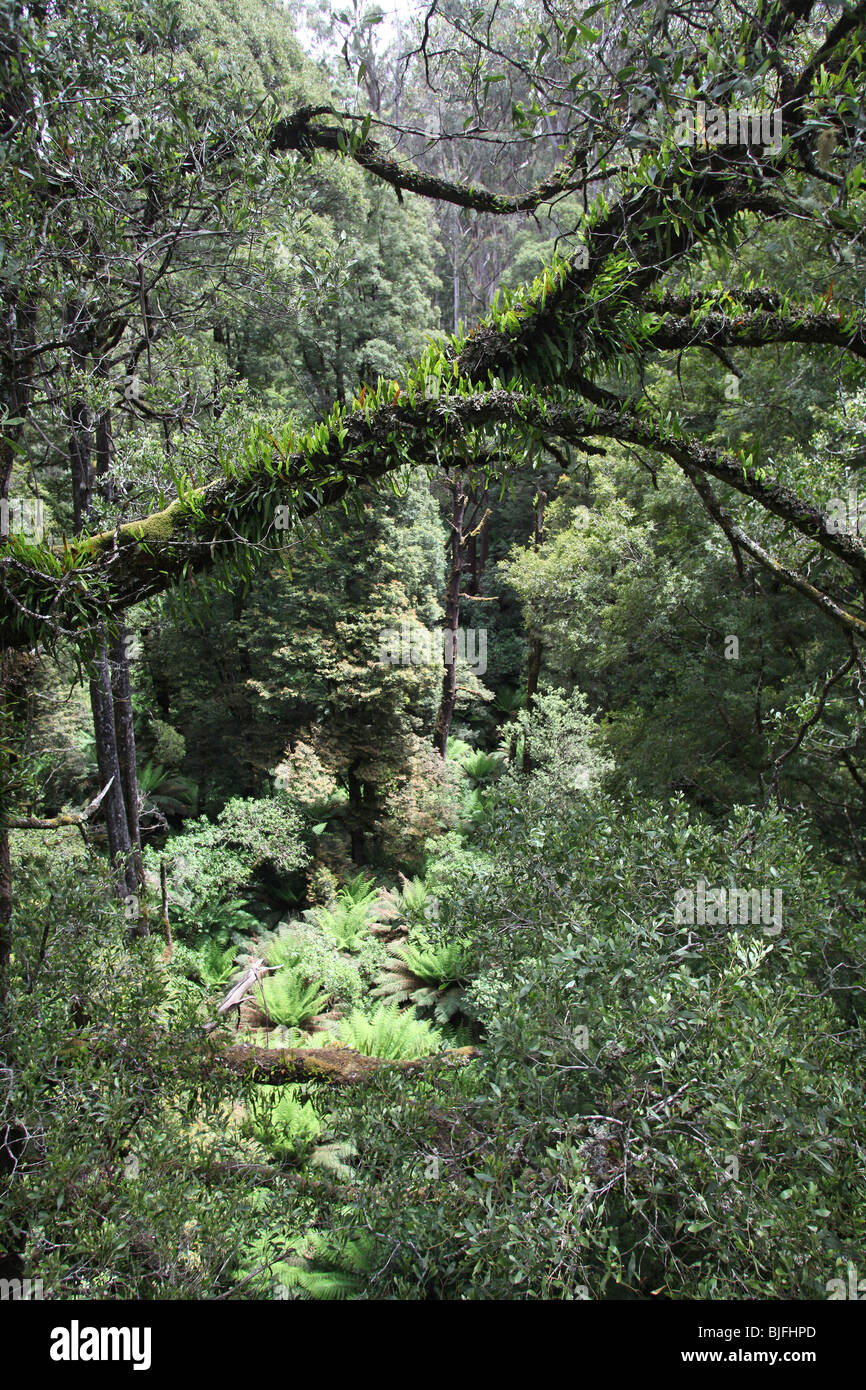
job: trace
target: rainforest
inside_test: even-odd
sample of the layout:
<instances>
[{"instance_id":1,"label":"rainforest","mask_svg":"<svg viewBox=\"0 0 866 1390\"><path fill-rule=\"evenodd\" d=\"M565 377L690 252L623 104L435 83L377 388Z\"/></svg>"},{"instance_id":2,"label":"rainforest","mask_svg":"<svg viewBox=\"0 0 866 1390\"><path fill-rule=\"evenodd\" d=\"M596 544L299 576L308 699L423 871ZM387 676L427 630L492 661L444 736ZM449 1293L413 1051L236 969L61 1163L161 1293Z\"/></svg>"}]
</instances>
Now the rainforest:
<instances>
[{"instance_id":1,"label":"rainforest","mask_svg":"<svg viewBox=\"0 0 866 1390\"><path fill-rule=\"evenodd\" d=\"M489 1301L684 1304L777 1301L858 1299L866 1265L866 652L866 540L858 501L866 460L866 0L433 0L0 0L0 1296L3 1300L274 1303Z\"/></svg>"}]
</instances>

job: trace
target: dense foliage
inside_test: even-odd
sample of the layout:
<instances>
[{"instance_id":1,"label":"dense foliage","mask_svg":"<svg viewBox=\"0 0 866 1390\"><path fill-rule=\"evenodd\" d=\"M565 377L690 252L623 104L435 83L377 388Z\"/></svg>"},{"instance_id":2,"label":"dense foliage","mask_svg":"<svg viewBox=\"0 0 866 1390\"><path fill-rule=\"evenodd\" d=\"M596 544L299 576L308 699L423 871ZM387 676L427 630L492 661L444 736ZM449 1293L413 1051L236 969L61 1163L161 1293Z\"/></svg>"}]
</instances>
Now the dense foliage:
<instances>
[{"instance_id":1,"label":"dense foliage","mask_svg":"<svg viewBox=\"0 0 866 1390\"><path fill-rule=\"evenodd\" d=\"M866 462L865 6L793 0L683 10L653 1L423 6L408 14L264 0L53 0L24 7L0 0L0 620L0 1277L41 1279L51 1299L820 1299L862 1259L866 1230L863 1054L866 560L858 482ZM683 112L745 111L747 138L678 139ZM782 113L779 138L749 136L749 112Z\"/></svg>"}]
</instances>

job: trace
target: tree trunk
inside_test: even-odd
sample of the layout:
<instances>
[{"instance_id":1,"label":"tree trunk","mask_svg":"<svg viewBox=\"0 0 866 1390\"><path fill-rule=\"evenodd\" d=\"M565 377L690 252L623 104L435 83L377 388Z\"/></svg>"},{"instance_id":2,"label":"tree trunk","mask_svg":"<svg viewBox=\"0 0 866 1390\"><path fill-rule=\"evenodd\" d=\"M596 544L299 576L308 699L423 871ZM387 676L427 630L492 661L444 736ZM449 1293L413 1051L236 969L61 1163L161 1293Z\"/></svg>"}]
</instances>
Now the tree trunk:
<instances>
[{"instance_id":1,"label":"tree trunk","mask_svg":"<svg viewBox=\"0 0 866 1390\"><path fill-rule=\"evenodd\" d=\"M527 669L527 683L526 710L528 715L532 711L540 674L543 652L543 648L540 636L534 629L530 629ZM536 510L533 542L536 552L543 543L546 494L539 492ZM522 772L529 773L532 765L528 732L525 732L522 760Z\"/></svg>"},{"instance_id":2,"label":"tree trunk","mask_svg":"<svg viewBox=\"0 0 866 1390\"><path fill-rule=\"evenodd\" d=\"M0 387L12 423L5 425L0 446L0 502L8 502L14 462L16 455L15 446L22 436L31 398L33 359L27 354L35 339L36 314L34 301L30 298L20 301L14 296L3 301L0 325ZM10 754L0 747L0 1007L5 1000L11 951L11 921L13 902L10 847L7 820L11 807ZM0 743L5 745L6 685L8 673L8 657L5 649L0 648ZM8 129L21 112L13 112L8 97L1 99L4 116L4 128ZM0 527L0 547L9 542Z\"/></svg>"},{"instance_id":3,"label":"tree trunk","mask_svg":"<svg viewBox=\"0 0 866 1390\"><path fill-rule=\"evenodd\" d=\"M98 764L102 787L113 778L103 805L108 838L109 856L114 869L117 895L141 897L144 883L138 811L138 794L131 693L125 626L122 622L110 645L103 633L89 684ZM74 520L76 532L81 531L92 503L94 480L98 478L101 497L109 501L113 493L111 473L113 442L110 412L103 412L97 419L95 433L91 428L89 408L81 401L74 401L69 415ZM139 913L139 930L146 932L146 915ZM96 458L96 474L93 467L94 449Z\"/></svg>"},{"instance_id":4,"label":"tree trunk","mask_svg":"<svg viewBox=\"0 0 866 1390\"><path fill-rule=\"evenodd\" d=\"M453 497L450 541L451 561L446 597L444 668L441 698L434 731L434 745L444 761L447 757L447 743L456 701L457 686L456 675L456 660L460 610L460 591L465 555L463 528L467 499L462 483L459 477L452 486Z\"/></svg>"},{"instance_id":5,"label":"tree trunk","mask_svg":"<svg viewBox=\"0 0 866 1390\"><path fill-rule=\"evenodd\" d=\"M214 1067L205 1069L206 1076L225 1070L242 1078L254 1078L257 1084L278 1086L298 1081L318 1081L333 1085L348 1085L361 1083L377 1075L383 1068L415 1071L462 1063L480 1055L475 1046L464 1046L412 1059L393 1059L369 1057L348 1048L280 1048L266 1049L240 1044L214 1053Z\"/></svg>"},{"instance_id":6,"label":"tree trunk","mask_svg":"<svg viewBox=\"0 0 866 1390\"><path fill-rule=\"evenodd\" d=\"M73 523L76 534L81 531L90 508L93 482L91 461L92 443L88 408L81 400L75 400L71 406L69 447L73 501Z\"/></svg>"},{"instance_id":7,"label":"tree trunk","mask_svg":"<svg viewBox=\"0 0 866 1390\"><path fill-rule=\"evenodd\" d=\"M9 777L8 754L0 750L0 1009L5 1000L8 983L8 975L11 952L11 921L13 902L10 846L7 819L9 812ZM0 735L5 739L5 659L5 655L0 658Z\"/></svg>"},{"instance_id":8,"label":"tree trunk","mask_svg":"<svg viewBox=\"0 0 866 1390\"><path fill-rule=\"evenodd\" d=\"M108 836L109 855L115 871L118 896L123 897L137 893L138 883L132 842L130 836L116 736L111 666L106 642L103 637L95 661L90 683L90 693L100 779L103 787L113 778L103 804Z\"/></svg>"},{"instance_id":9,"label":"tree trunk","mask_svg":"<svg viewBox=\"0 0 866 1390\"><path fill-rule=\"evenodd\" d=\"M347 786L349 797L349 806L348 825L352 860L357 865L362 865L365 861L366 850L364 824L363 785L352 768L347 773Z\"/></svg>"},{"instance_id":10,"label":"tree trunk","mask_svg":"<svg viewBox=\"0 0 866 1390\"><path fill-rule=\"evenodd\" d=\"M126 820L136 879L136 892L143 893L144 875L141 848L138 804L139 800L131 689L125 624L121 623L112 642L110 654L111 688L116 747ZM142 915L139 920L140 930L146 935L146 918Z\"/></svg>"}]
</instances>

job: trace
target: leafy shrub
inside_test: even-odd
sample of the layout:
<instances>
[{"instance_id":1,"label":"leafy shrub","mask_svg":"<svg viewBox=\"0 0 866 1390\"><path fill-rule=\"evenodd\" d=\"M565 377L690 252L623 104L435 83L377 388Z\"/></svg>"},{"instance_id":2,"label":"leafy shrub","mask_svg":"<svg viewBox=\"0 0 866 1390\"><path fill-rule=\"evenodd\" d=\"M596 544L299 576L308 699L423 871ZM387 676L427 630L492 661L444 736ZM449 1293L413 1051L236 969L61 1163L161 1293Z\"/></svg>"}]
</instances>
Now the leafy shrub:
<instances>
[{"instance_id":1,"label":"leafy shrub","mask_svg":"<svg viewBox=\"0 0 866 1390\"><path fill-rule=\"evenodd\" d=\"M480 972L467 991L486 1033L482 1061L428 1077L409 1106L398 1079L383 1075L374 1093L342 1108L376 1197L378 1260L367 1298L574 1297L585 1287L593 1298L824 1298L828 1279L860 1250L866 1237L866 1206L850 1118L863 1112L862 1027L857 999L866 971L864 913L842 878L780 812L754 819L742 810L722 829L689 812L682 800L661 804L613 802L597 794L569 795L566 779L543 768L525 778L508 776L494 790L478 856L464 854L438 872L444 921L469 935ZM784 903L783 929L774 936L753 925L690 927L675 920L675 894L701 876L713 885L781 886ZM463 1132L473 1159L441 1170L433 1197L418 1181L419 1154L447 1151L449 1136Z\"/></svg>"},{"instance_id":2,"label":"leafy shrub","mask_svg":"<svg viewBox=\"0 0 866 1390\"><path fill-rule=\"evenodd\" d=\"M367 973L363 968L363 959L374 942L368 941L358 956L348 959L337 951L334 938L322 932L313 922L292 922L281 927L265 946L265 956L269 965L284 965L288 968L300 971L307 979L321 981L321 987L338 1006L359 1007L367 992Z\"/></svg>"},{"instance_id":3,"label":"leafy shrub","mask_svg":"<svg viewBox=\"0 0 866 1390\"><path fill-rule=\"evenodd\" d=\"M59 1299L196 1299L229 1289L238 1251L255 1238L261 1220L247 1175L232 1173L245 1144L230 1116L239 1085L213 1072L212 1052L201 1031L200 990L179 991L168 1009L168 994L183 975L161 963L163 943L159 938L130 939L122 909L113 897L108 872L94 859L65 864L54 855L49 875L15 868L14 951L7 1008L0 1018L0 1050L15 1086L0 1088L0 1132L15 1145L16 1167L0 1171L0 1249L26 1277L41 1277L47 1297ZM292 1186L275 1175L272 1188L284 1220L291 1220L296 1200ZM196 1176L211 1161L223 1169L219 1183Z\"/></svg>"},{"instance_id":4,"label":"leafy shrub","mask_svg":"<svg viewBox=\"0 0 866 1390\"><path fill-rule=\"evenodd\" d=\"M213 822L204 817L186 824L183 833L172 837L161 854L150 847L145 850L145 864L154 891L158 893L160 857L166 860L171 913L183 924L210 922L227 902L237 902L238 891L249 889L258 874L265 871L284 879L309 860L301 839L301 821L289 798L280 792L269 798L231 799Z\"/></svg>"}]
</instances>

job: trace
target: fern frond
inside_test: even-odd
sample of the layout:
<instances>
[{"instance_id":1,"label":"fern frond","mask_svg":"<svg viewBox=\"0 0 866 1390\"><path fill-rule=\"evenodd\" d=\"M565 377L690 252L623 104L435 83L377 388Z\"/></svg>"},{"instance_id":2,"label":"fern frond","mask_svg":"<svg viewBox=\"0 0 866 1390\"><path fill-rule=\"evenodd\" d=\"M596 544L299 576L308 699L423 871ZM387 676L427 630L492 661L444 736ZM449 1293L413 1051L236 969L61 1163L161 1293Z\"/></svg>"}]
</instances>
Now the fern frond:
<instances>
[{"instance_id":1,"label":"fern frond","mask_svg":"<svg viewBox=\"0 0 866 1390\"><path fill-rule=\"evenodd\" d=\"M430 1024L417 1018L412 1011L400 1012L395 1000L388 1004L380 1004L371 1017L366 1017L360 1010L356 1010L339 1024L338 1035L347 1045L366 1055L394 1059L420 1057L440 1050L443 1045L442 1034Z\"/></svg>"},{"instance_id":2,"label":"fern frond","mask_svg":"<svg viewBox=\"0 0 866 1390\"><path fill-rule=\"evenodd\" d=\"M298 1027L310 1018L322 1012L327 1006L330 997L321 988L321 981L308 982L301 971L284 968L262 981L261 991L268 1016L276 1023L288 1027Z\"/></svg>"}]
</instances>

